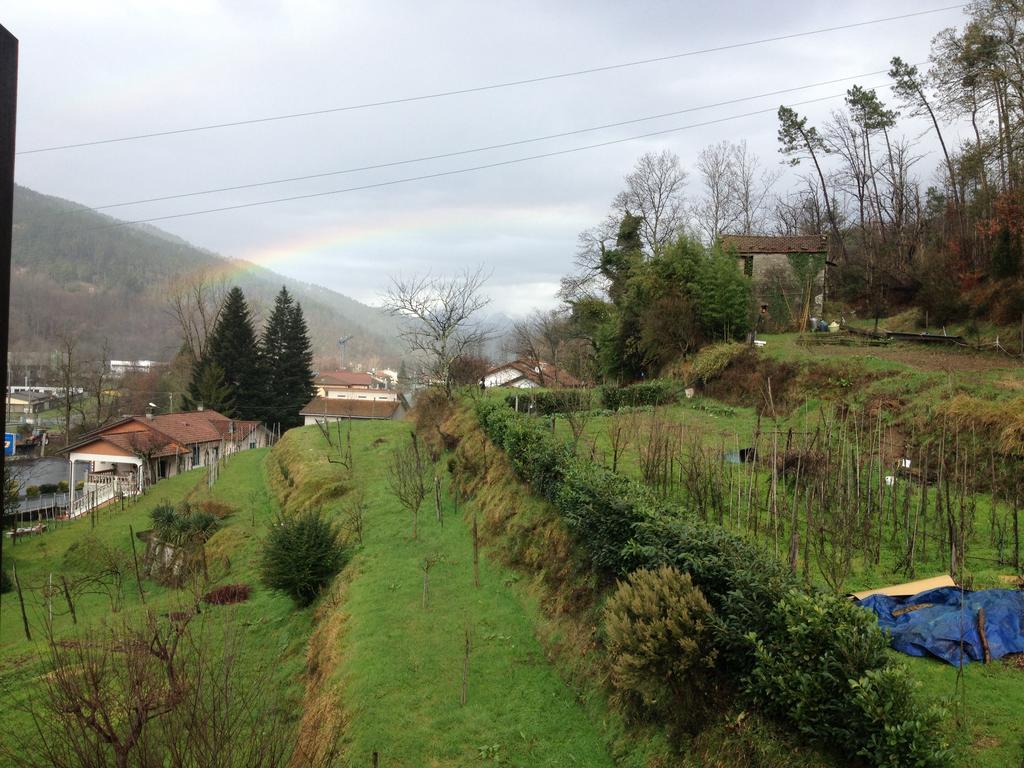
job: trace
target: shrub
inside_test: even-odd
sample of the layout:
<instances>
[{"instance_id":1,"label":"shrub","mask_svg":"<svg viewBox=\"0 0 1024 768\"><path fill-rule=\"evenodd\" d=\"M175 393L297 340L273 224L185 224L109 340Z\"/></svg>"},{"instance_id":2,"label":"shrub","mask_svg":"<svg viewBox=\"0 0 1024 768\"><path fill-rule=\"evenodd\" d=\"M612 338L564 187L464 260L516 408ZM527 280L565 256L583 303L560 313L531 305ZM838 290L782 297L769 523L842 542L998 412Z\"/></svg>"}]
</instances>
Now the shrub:
<instances>
[{"instance_id":1,"label":"shrub","mask_svg":"<svg viewBox=\"0 0 1024 768\"><path fill-rule=\"evenodd\" d=\"M47 495L53 494L57 492L58 488L58 484L52 484L49 483L45 484L40 484L39 489L40 494Z\"/></svg>"},{"instance_id":2,"label":"shrub","mask_svg":"<svg viewBox=\"0 0 1024 768\"><path fill-rule=\"evenodd\" d=\"M844 599L828 595L810 595L794 589L787 592L772 613L768 628L755 640L755 666L747 681L748 691L764 710L788 721L808 739L833 747L845 754L866 757L876 766L942 766L948 764L949 754L937 733L939 714L922 706L914 695L912 684L904 668L888 660L888 643L872 614Z\"/></svg>"},{"instance_id":3,"label":"shrub","mask_svg":"<svg viewBox=\"0 0 1024 768\"><path fill-rule=\"evenodd\" d=\"M66 493L69 487L67 481L62 480L58 482L57 487L58 492L62 493Z\"/></svg>"},{"instance_id":4,"label":"shrub","mask_svg":"<svg viewBox=\"0 0 1024 768\"><path fill-rule=\"evenodd\" d=\"M178 509L166 504L158 505L151 513L154 533L159 540L168 544L179 546L204 542L210 538L219 526L219 521L211 513L194 507L186 502Z\"/></svg>"},{"instance_id":5,"label":"shrub","mask_svg":"<svg viewBox=\"0 0 1024 768\"><path fill-rule=\"evenodd\" d=\"M783 564L756 543L728 532L720 526L677 515L660 517L638 524L631 548L633 559L647 569L669 564L690 575L715 611L716 644L722 656L719 663L738 677L748 673L753 663L751 631L766 627L775 605L794 582Z\"/></svg>"},{"instance_id":6,"label":"shrub","mask_svg":"<svg viewBox=\"0 0 1024 768\"><path fill-rule=\"evenodd\" d=\"M605 574L624 575L637 566L637 560L627 552L627 546L634 536L636 524L652 517L658 506L648 491L637 482L597 465L581 460L573 460L568 465L554 498L554 502L564 520L580 542L597 570Z\"/></svg>"},{"instance_id":7,"label":"shrub","mask_svg":"<svg viewBox=\"0 0 1024 768\"><path fill-rule=\"evenodd\" d=\"M317 511L311 510L294 517L279 517L264 543L261 562L263 582L272 589L285 592L300 606L308 606L347 562L348 555L340 543L337 529Z\"/></svg>"},{"instance_id":8,"label":"shrub","mask_svg":"<svg viewBox=\"0 0 1024 768\"><path fill-rule=\"evenodd\" d=\"M740 343L721 343L706 347L699 351L693 360L690 370L690 383L704 385L721 375L738 356L742 354L749 348L745 345Z\"/></svg>"},{"instance_id":9,"label":"shrub","mask_svg":"<svg viewBox=\"0 0 1024 768\"><path fill-rule=\"evenodd\" d=\"M77 481L75 484L75 489L76 491L80 491L84 489L84 481Z\"/></svg>"},{"instance_id":10,"label":"shrub","mask_svg":"<svg viewBox=\"0 0 1024 768\"><path fill-rule=\"evenodd\" d=\"M600 388L601 400L604 407L609 410L618 410L624 407L639 407L663 405L678 402L680 395L680 389L678 384L668 379L657 379L624 387L615 387L607 386Z\"/></svg>"},{"instance_id":11,"label":"shrub","mask_svg":"<svg viewBox=\"0 0 1024 768\"><path fill-rule=\"evenodd\" d=\"M13 581L11 577L5 569L1 569L0 572L0 594L5 594L11 592L13 588Z\"/></svg>"},{"instance_id":12,"label":"shrub","mask_svg":"<svg viewBox=\"0 0 1024 768\"><path fill-rule=\"evenodd\" d=\"M595 404L594 394L591 390L583 389L534 389L527 392L514 392L507 395L505 401L509 408L513 408L518 404L519 411L523 412L528 411L541 415L550 415L585 410L591 410Z\"/></svg>"},{"instance_id":13,"label":"shrub","mask_svg":"<svg viewBox=\"0 0 1024 768\"><path fill-rule=\"evenodd\" d=\"M251 593L251 587L247 584L228 584L216 588L206 593L203 597L203 601L208 604L215 605L228 605L247 601Z\"/></svg>"},{"instance_id":14,"label":"shrub","mask_svg":"<svg viewBox=\"0 0 1024 768\"><path fill-rule=\"evenodd\" d=\"M606 605L603 613L612 684L618 700L629 715L655 717L683 730L692 730L703 721L715 684L714 671L716 655L708 622L713 610L689 576L670 566L664 566L654 571L637 570L621 583Z\"/></svg>"},{"instance_id":15,"label":"shrub","mask_svg":"<svg viewBox=\"0 0 1024 768\"><path fill-rule=\"evenodd\" d=\"M25 489L25 494L27 498L38 498L41 492L39 486L32 485L34 486L27 486Z\"/></svg>"}]
</instances>

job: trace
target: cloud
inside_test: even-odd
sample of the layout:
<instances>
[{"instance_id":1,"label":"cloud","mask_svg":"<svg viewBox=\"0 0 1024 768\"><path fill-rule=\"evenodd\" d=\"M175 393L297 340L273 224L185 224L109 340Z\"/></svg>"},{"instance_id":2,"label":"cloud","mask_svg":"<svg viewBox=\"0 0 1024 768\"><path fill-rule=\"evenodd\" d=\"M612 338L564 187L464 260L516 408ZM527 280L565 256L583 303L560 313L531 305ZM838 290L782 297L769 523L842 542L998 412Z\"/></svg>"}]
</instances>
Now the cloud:
<instances>
[{"instance_id":1,"label":"cloud","mask_svg":"<svg viewBox=\"0 0 1024 768\"><path fill-rule=\"evenodd\" d=\"M22 40L18 143L20 149L347 105L526 78L881 17L904 11L879 0L838 8L808 0L783 5L749 0L729 4L519 3L398 3L261 0L180 3L158 0L124 13L123 3L108 0L49 2L14 0L5 4L5 25ZM18 158L18 181L37 190L93 205L368 165L534 137L695 106L884 68L892 55L923 62L933 33L962 19L951 12L525 86L319 116ZM549 306L560 276L571 269L578 231L600 220L637 156L647 150L672 149L691 168L702 146L723 139L745 139L766 164L776 163L775 118L767 114L542 160L393 186L162 222L160 227L228 256L262 259L281 272L368 300L381 294L392 271L454 270L483 263L494 271L495 309L515 315L535 304ZM345 188L522 157L727 116L845 90L841 84L584 135L436 161L109 211L124 218L143 218ZM839 101L803 107L813 123L823 121ZM699 194L697 179L690 178L689 194Z\"/></svg>"}]
</instances>

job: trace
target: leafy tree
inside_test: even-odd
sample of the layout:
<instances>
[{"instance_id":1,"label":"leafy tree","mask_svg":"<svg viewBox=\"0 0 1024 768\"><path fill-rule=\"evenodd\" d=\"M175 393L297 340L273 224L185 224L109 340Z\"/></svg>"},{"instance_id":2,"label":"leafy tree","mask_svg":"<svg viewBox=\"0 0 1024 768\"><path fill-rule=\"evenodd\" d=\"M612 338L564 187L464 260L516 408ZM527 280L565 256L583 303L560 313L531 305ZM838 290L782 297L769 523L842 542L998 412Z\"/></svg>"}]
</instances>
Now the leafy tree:
<instances>
[{"instance_id":1,"label":"leafy tree","mask_svg":"<svg viewBox=\"0 0 1024 768\"><path fill-rule=\"evenodd\" d=\"M735 258L716 247L700 262L697 270L694 295L699 297L698 316L704 334L710 338L726 340L740 338L750 330L752 293L751 282L741 271Z\"/></svg>"},{"instance_id":2,"label":"leafy tree","mask_svg":"<svg viewBox=\"0 0 1024 768\"><path fill-rule=\"evenodd\" d=\"M280 517L271 529L263 547L261 565L263 581L270 588L287 593L300 606L309 605L347 562L348 554L340 542L337 529L316 510L311 510L294 517Z\"/></svg>"},{"instance_id":3,"label":"leafy tree","mask_svg":"<svg viewBox=\"0 0 1024 768\"><path fill-rule=\"evenodd\" d=\"M299 304L295 303L283 286L275 301L274 307L267 321L261 341L261 347L265 385L264 392L263 417L267 424L279 423L283 430L302 424L298 413L315 393L312 365L313 355L307 327Z\"/></svg>"},{"instance_id":4,"label":"leafy tree","mask_svg":"<svg viewBox=\"0 0 1024 768\"><path fill-rule=\"evenodd\" d=\"M1020 237L1015 237L1008 226L1003 226L997 233L993 250L991 271L994 278L1001 279L1016 277L1020 272L1021 250Z\"/></svg>"},{"instance_id":5,"label":"leafy tree","mask_svg":"<svg viewBox=\"0 0 1024 768\"><path fill-rule=\"evenodd\" d=\"M184 409L189 410L195 410L202 406L221 413L229 414L234 412L234 393L232 388L225 380L223 369L216 362L207 361L200 364L194 372L187 392L184 396Z\"/></svg>"},{"instance_id":6,"label":"leafy tree","mask_svg":"<svg viewBox=\"0 0 1024 768\"><path fill-rule=\"evenodd\" d=\"M263 394L261 382L259 352L251 312L241 289L236 286L229 291L207 346L206 361L215 363L223 370L225 384L232 389L234 405L233 413L227 414L247 419L261 418Z\"/></svg>"}]
</instances>

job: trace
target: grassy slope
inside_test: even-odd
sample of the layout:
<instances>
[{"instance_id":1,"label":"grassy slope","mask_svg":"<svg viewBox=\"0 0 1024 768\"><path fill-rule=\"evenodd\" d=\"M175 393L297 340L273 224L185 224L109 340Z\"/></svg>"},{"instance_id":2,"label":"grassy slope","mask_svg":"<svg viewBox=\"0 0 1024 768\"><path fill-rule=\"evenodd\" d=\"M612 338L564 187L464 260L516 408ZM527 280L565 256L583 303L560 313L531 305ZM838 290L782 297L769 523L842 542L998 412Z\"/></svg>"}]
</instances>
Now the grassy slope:
<instances>
[{"instance_id":1,"label":"grassy slope","mask_svg":"<svg viewBox=\"0 0 1024 768\"><path fill-rule=\"evenodd\" d=\"M265 489L263 464L268 452L262 449L242 453L230 459L212 492L206 488L202 469L159 482L144 498L123 510L101 510L94 530L87 520L62 523L46 534L19 542L12 547L5 541L5 564L15 562L25 591L33 638L29 643L24 637L15 593L3 595L0 634L0 696L8 708L6 723L14 727L26 724L27 713L17 707L39 692L38 684L46 648L44 636L45 599L41 591L52 568L56 580L61 572L63 554L71 544L92 532L101 539L130 551L129 524L137 531L150 528L149 513L160 503L176 504L188 496L197 501L208 497L237 506L242 510L224 521L221 529L208 544L208 554L225 554L232 565L223 582L252 584L252 599L236 608L209 608L204 614L219 619L230 616L246 628L239 667L246 681L258 690L273 691L273 696L260 701L284 714L285 721L293 721L302 692L301 680L305 648L311 625L311 611L294 611L290 600L259 585L256 567L259 543L275 510ZM111 615L106 596L88 595L76 599L79 627L73 626L61 598L54 601L54 632L62 638L118 618ZM191 597L184 591L165 588L145 579L146 607L141 606L133 577L125 585L124 615L147 609L159 614L178 609ZM274 658L274 664L267 665L268 654Z\"/></svg>"},{"instance_id":2,"label":"grassy slope","mask_svg":"<svg viewBox=\"0 0 1024 768\"><path fill-rule=\"evenodd\" d=\"M444 525L438 524L429 498L420 515L419 540L411 540L411 518L397 504L387 486L385 471L388 452L409 433L407 423L355 423L352 434L355 463L352 482L366 492L365 540L350 565L344 605L346 624L342 639L340 678L348 721L343 744L349 765L369 764L371 751L380 751L381 765L414 767L489 764L532 766L610 766L601 735L546 659L544 650L534 636L535 606L523 602L514 587L515 575L482 557L480 589L473 587L471 537L466 523L454 511L446 493ZM327 484L343 470L325 462L323 437L313 428L289 432L280 448L293 458L315 466L288 470L295 496L314 484ZM465 630L472 639L467 706L459 705ZM431 571L429 608L421 608L424 557L444 558ZM334 499L326 507L339 510L346 501Z\"/></svg>"},{"instance_id":3,"label":"grassy slope","mask_svg":"<svg viewBox=\"0 0 1024 768\"><path fill-rule=\"evenodd\" d=\"M1024 368L1008 357L955 350L934 350L903 343L883 349L834 347L808 348L796 344L795 334L769 335L765 353L778 360L808 364L824 363L848 370L854 376L865 374L875 378L862 392L851 392L860 403L873 395L906 397L913 408L922 409L935 404L961 390L992 401L1018 396L1024 388ZM976 664L966 668L960 689L955 668L927 659L905 659L926 693L939 699L948 699L958 715L951 718L950 729L963 733L964 764L985 768L999 768L1020 763L1024 755L1024 736L1019 724L1024 715L1024 672L1003 662L986 667ZM686 437L696 437L707 446L731 450L748 443L758 421L754 409L724 405L705 397L667 408L669 418L682 426ZM990 542L989 498L981 493L968 570L977 588L1003 586L997 575L1010 572L990 563L997 555ZM906 580L906 574L896 571L891 553L885 552L878 568L858 560L845 588L852 589L872 588ZM607 434L608 416L599 416L588 421L580 451L594 451L595 460L610 463L610 446ZM782 430L814 428L818 401L810 401L804 409L797 409L780 420ZM943 573L947 566L932 546L927 559L918 559L917 578ZM635 441L620 462L620 471L638 478L641 474ZM561 418L555 428L568 440L571 435L569 425ZM838 383L840 389L857 387L856 381ZM785 556L786 542L781 541L779 547L780 556ZM812 567L812 578L821 581Z\"/></svg>"}]
</instances>

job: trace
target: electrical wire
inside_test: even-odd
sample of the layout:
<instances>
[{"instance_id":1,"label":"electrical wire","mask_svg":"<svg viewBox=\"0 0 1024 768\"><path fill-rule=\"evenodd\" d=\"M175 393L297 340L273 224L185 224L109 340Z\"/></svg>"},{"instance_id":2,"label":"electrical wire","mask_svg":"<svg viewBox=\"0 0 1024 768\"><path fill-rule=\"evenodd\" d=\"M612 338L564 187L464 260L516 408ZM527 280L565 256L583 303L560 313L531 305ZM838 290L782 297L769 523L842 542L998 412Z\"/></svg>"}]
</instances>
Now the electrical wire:
<instances>
[{"instance_id":1,"label":"electrical wire","mask_svg":"<svg viewBox=\"0 0 1024 768\"><path fill-rule=\"evenodd\" d=\"M127 221L116 221L109 224L86 228L85 231L101 230L236 210L287 202L317 198L358 191L362 191L451 176L482 170L514 165L531 161L550 158L674 133L695 128L718 124L733 120L776 112L777 108L773 107L706 121L591 144L468 167L326 191L230 205ZM793 103L787 106L794 107L838 98L846 94L834 94ZM890 88L893 84L883 84L873 88Z\"/></svg>"},{"instance_id":2,"label":"electrical wire","mask_svg":"<svg viewBox=\"0 0 1024 768\"><path fill-rule=\"evenodd\" d=\"M349 174L455 157L534 143L650 121L779 95L878 75L887 74L887 69L867 73L762 93L658 114L541 136L436 154L318 173L153 197L95 206L82 206L39 218L51 218L71 213L90 212L234 191Z\"/></svg>"},{"instance_id":3,"label":"electrical wire","mask_svg":"<svg viewBox=\"0 0 1024 768\"><path fill-rule=\"evenodd\" d=\"M465 88L329 108L158 131L131 135L42 147L18 151L16 155L27 155L141 140L220 129L368 109L456 96L534 84L697 56L711 53L738 49L912 18L964 8L966 2L926 10L769 37L655 57L559 73Z\"/></svg>"}]
</instances>

